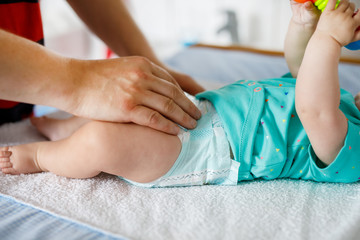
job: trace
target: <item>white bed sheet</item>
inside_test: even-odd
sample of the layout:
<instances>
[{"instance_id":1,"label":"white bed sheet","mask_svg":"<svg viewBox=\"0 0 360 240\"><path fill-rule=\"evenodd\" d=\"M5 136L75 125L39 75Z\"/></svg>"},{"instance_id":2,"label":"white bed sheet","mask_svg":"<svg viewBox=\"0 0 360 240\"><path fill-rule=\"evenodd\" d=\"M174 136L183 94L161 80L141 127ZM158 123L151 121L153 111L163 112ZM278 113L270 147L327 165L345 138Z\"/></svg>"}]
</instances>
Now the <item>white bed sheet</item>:
<instances>
[{"instance_id":1,"label":"white bed sheet","mask_svg":"<svg viewBox=\"0 0 360 240\"><path fill-rule=\"evenodd\" d=\"M56 176L50 173L13 176L0 174L0 193L54 214L110 233L114 236L123 236L132 239L340 239L360 239L360 184L340 184L318 183L307 181L285 180L244 182L235 187L223 186L208 186L184 188L147 189L132 186L115 177L103 174L93 179L81 180L69 179ZM287 71L283 58L258 56L253 54L205 49L187 49L170 60L169 64L192 75L200 80L209 79L204 84L210 88L240 79L257 79L280 76ZM8 124L0 127L0 145L12 144L44 140L27 121L15 124ZM341 69L341 73L346 75L351 71L360 77L360 68L354 65L345 65ZM352 75L341 84L351 84L353 93L360 85ZM256 62L256 66L247 63L252 61Z\"/></svg>"}]
</instances>

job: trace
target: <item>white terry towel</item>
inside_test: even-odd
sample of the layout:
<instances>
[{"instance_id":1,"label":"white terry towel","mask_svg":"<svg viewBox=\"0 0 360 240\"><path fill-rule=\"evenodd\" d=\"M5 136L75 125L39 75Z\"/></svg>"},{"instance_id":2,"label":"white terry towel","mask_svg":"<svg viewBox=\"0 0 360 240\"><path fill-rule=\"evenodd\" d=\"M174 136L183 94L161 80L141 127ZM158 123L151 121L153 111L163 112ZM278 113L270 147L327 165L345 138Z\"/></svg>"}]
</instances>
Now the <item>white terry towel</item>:
<instances>
[{"instance_id":1,"label":"white terry towel","mask_svg":"<svg viewBox=\"0 0 360 240\"><path fill-rule=\"evenodd\" d=\"M95 178L83 180L69 179L48 173L13 176L0 174L0 193L11 196L21 201L59 215L117 234L133 239L340 239L359 239L360 229L360 184L326 184L307 181L287 180L245 182L233 187L226 186L209 186L182 188L144 189L130 185L113 176L103 174ZM5 145L44 140L26 120L20 123L4 125L0 127L0 144Z\"/></svg>"}]
</instances>

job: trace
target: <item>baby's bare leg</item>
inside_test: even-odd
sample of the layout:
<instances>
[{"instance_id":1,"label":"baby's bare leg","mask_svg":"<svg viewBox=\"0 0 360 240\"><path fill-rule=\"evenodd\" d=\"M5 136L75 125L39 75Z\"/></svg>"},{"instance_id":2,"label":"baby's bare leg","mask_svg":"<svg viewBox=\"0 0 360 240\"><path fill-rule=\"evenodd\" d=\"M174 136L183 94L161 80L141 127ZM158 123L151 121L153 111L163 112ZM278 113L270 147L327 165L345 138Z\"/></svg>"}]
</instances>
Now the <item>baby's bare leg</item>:
<instances>
[{"instance_id":1,"label":"baby's bare leg","mask_svg":"<svg viewBox=\"0 0 360 240\"><path fill-rule=\"evenodd\" d=\"M165 174L172 166L176 160L181 150L181 143L178 137L169 135L146 127L132 124L121 124L97 122L92 122L83 126L70 137L59 141L35 143L12 147L9 149L3 148L0 155L2 156L0 165L5 173L15 174L45 171L49 171L59 175L74 178L87 178L95 176L101 172L104 172L121 176L133 181L142 182L149 182L158 178Z\"/></svg>"},{"instance_id":2,"label":"baby's bare leg","mask_svg":"<svg viewBox=\"0 0 360 240\"><path fill-rule=\"evenodd\" d=\"M91 121L90 120L74 116L67 119L57 119L51 118L44 116L45 117L35 118L31 118L31 123L36 127L39 132L49 139L49 140L54 141L60 140L70 136L77 130L82 126L87 123Z\"/></svg>"}]
</instances>

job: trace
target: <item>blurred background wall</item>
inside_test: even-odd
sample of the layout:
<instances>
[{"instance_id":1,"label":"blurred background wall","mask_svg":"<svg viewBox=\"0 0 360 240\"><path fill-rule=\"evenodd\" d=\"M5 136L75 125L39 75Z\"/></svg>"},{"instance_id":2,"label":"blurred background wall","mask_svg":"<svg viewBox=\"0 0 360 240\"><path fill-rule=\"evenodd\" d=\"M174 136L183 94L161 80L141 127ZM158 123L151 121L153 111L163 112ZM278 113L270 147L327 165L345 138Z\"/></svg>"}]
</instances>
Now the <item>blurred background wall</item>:
<instances>
[{"instance_id":1,"label":"blurred background wall","mask_svg":"<svg viewBox=\"0 0 360 240\"><path fill-rule=\"evenodd\" d=\"M253 0L249 1L241 0L149 0L130 0L130 7L139 24L152 42L156 42L160 44L177 43L178 47L194 43L204 43L220 45L238 44L265 49L281 50L283 41L291 14L288 1L280 0ZM147 9L153 9L154 13L147 13Z\"/></svg>"},{"instance_id":2,"label":"blurred background wall","mask_svg":"<svg viewBox=\"0 0 360 240\"><path fill-rule=\"evenodd\" d=\"M238 45L263 49L279 51L283 50L283 44L289 20L291 16L291 11L288 0L252 0L248 1L242 0L124 0L133 16L159 57L164 60L182 49L192 44L200 43L220 45ZM64 0L41 0L42 12L46 42L46 46L56 51L69 56L81 58L105 58L106 48L103 43L91 34ZM359 8L360 0L353 0ZM357 51L350 54L359 54Z\"/></svg>"}]
</instances>

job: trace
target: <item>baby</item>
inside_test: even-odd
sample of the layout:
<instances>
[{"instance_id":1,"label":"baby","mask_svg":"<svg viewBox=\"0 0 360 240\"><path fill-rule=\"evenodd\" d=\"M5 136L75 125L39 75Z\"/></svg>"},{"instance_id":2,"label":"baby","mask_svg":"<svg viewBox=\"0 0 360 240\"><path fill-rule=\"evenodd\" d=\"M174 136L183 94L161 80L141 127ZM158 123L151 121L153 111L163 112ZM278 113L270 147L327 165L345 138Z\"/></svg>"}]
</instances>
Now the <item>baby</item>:
<instances>
[{"instance_id":1,"label":"baby","mask_svg":"<svg viewBox=\"0 0 360 240\"><path fill-rule=\"evenodd\" d=\"M342 47L352 42L360 39L360 13L354 13L356 7L347 0L342 0L335 10L336 0L329 0L326 10L321 15L311 2L301 4L291 1L293 13L285 43L285 56L293 78L289 75L280 78L257 81L243 80L214 91L208 91L191 98L203 113L195 130L182 130L178 136L169 135L146 127L133 124L125 124L91 121L75 118L63 122L63 127L70 126L68 136L59 136L57 141L32 143L18 146L4 147L0 149L0 166L3 173L10 174L32 173L49 171L61 176L73 178L91 178L103 172L115 175L135 184L146 187L183 186L210 184L236 185L240 181L258 179L292 178L328 182L354 182L360 180L360 120L359 101L355 102L350 93L340 89L338 75L338 64ZM41 131L51 137L51 127ZM38 126L41 120L35 120ZM62 122L56 122L60 127Z\"/></svg>"}]
</instances>

